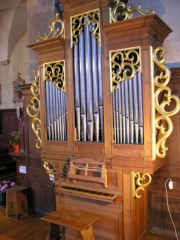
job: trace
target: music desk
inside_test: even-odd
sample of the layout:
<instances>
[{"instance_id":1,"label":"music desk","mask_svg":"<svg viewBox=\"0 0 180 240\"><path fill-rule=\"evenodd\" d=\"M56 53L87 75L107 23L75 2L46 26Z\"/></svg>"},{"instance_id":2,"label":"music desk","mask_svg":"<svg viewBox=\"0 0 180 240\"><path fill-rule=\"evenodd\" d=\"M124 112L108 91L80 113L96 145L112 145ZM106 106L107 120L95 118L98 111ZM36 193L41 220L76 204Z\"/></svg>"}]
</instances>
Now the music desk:
<instances>
[{"instance_id":1,"label":"music desk","mask_svg":"<svg viewBox=\"0 0 180 240\"><path fill-rule=\"evenodd\" d=\"M50 228L50 232L48 234L46 238L46 240L50 240L55 239L57 240L64 239L64 227L70 228L76 230L80 232L83 240L95 240L93 233L92 224L97 221L99 217L93 214L81 212L79 211L73 211L65 209L61 209L60 211L55 211L41 218L43 220L50 223L51 224ZM63 226L63 235L61 239L60 235L60 231L59 228Z\"/></svg>"}]
</instances>

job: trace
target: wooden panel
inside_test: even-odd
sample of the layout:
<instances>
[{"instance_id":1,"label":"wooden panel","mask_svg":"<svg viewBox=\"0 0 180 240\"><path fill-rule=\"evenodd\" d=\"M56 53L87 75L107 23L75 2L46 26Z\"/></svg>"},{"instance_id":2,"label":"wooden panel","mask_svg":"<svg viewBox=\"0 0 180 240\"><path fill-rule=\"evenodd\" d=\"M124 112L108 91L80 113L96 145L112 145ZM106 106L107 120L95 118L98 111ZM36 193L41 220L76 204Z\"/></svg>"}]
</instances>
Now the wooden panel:
<instances>
[{"instance_id":1,"label":"wooden panel","mask_svg":"<svg viewBox=\"0 0 180 240\"><path fill-rule=\"evenodd\" d=\"M18 131L19 124L19 120L17 119L16 110L17 109L1 109L0 112L0 133L2 136L2 141L7 144L9 142L10 134L15 131Z\"/></svg>"},{"instance_id":2,"label":"wooden panel","mask_svg":"<svg viewBox=\"0 0 180 240\"><path fill-rule=\"evenodd\" d=\"M30 183L30 192L29 196L30 202L30 206L33 212L44 214L55 210L55 203L54 192L54 188L52 185L48 185L41 182L36 179L32 180L31 178Z\"/></svg>"},{"instance_id":3,"label":"wooden panel","mask_svg":"<svg viewBox=\"0 0 180 240\"><path fill-rule=\"evenodd\" d=\"M148 210L147 201L147 192L146 190L141 192L142 194L140 199L137 199L133 197L132 192L132 183L131 174L128 172L124 172L123 175L123 197L124 195L123 204L124 202L123 209L124 214L123 223L124 239L130 240L135 240L143 238L146 233L147 229L147 208Z\"/></svg>"},{"instance_id":4,"label":"wooden panel","mask_svg":"<svg viewBox=\"0 0 180 240\"><path fill-rule=\"evenodd\" d=\"M38 53L39 60L39 64L55 61L62 60L64 59L64 39L60 38L54 38L48 40L39 42L34 44L29 45L28 47Z\"/></svg>"},{"instance_id":5,"label":"wooden panel","mask_svg":"<svg viewBox=\"0 0 180 240\"><path fill-rule=\"evenodd\" d=\"M84 157L82 156L87 157L87 156L90 157L94 157L92 156L100 157L104 156L104 144L98 143L99 144L95 143L86 143L80 142L82 143L78 142L80 143L74 143L74 154L72 155L79 157Z\"/></svg>"},{"instance_id":6,"label":"wooden panel","mask_svg":"<svg viewBox=\"0 0 180 240\"><path fill-rule=\"evenodd\" d=\"M36 141L36 137L33 132L32 129L31 125L33 120L29 118L25 112L25 136L26 144L25 155L27 171L27 178L30 195L30 200L31 198L30 204L31 202L30 208L32 212L34 211L38 212L45 213L52 211L55 209L55 203L54 186L52 182L50 180L48 175L43 167L43 164L41 160L40 155L41 151L35 147ZM27 84L22 87L22 88L24 99L24 107L26 110L26 106L31 103L30 102L32 97L32 95L30 90L31 84ZM46 201L42 201L42 199L46 199Z\"/></svg>"},{"instance_id":7,"label":"wooden panel","mask_svg":"<svg viewBox=\"0 0 180 240\"><path fill-rule=\"evenodd\" d=\"M180 211L180 174L179 176L180 168L180 150L179 146L180 138L180 113L176 114L178 115L173 116L172 120L174 129L171 135L168 140L168 149L166 158L168 163L154 174L152 185L150 189L149 200L150 227L151 233L156 233L166 238L171 238L175 239L174 231L171 223L166 203L165 188L165 183L170 177L174 183L174 190L168 190L169 200L169 206L179 235L180 233L180 223L179 219ZM171 70L172 76L171 85L172 93L180 97L180 68L176 68Z\"/></svg>"},{"instance_id":8,"label":"wooden panel","mask_svg":"<svg viewBox=\"0 0 180 240\"><path fill-rule=\"evenodd\" d=\"M122 204L120 203L114 204L116 203L105 203L99 202L94 200L82 199L78 197L69 197L69 195L63 194L63 206L68 209L77 210L81 210L81 211L93 213L99 216L100 218L97 222L93 224L93 228L95 239L102 240L121 240L123 239L122 234ZM71 237L76 235L77 239L81 239L77 232L68 230L67 231L66 233L67 239L74 239Z\"/></svg>"},{"instance_id":9,"label":"wooden panel","mask_svg":"<svg viewBox=\"0 0 180 240\"><path fill-rule=\"evenodd\" d=\"M169 213L167 208L166 197L165 195L158 194L150 192L150 231L151 233L166 237L175 239L175 235L173 226L170 219ZM176 227L178 235L180 234L180 223L179 219L180 211L180 197L176 197L170 195L168 199L169 203L170 210L173 218L174 223Z\"/></svg>"},{"instance_id":10,"label":"wooden panel","mask_svg":"<svg viewBox=\"0 0 180 240\"><path fill-rule=\"evenodd\" d=\"M12 158L16 161L17 171L17 181L16 181L18 185L26 187L28 187L29 183L28 185L27 168L26 166L27 166L25 155L24 153L17 154L13 153L11 153ZM20 167L24 167L26 168L26 172L22 173L21 171L20 173Z\"/></svg>"}]
</instances>

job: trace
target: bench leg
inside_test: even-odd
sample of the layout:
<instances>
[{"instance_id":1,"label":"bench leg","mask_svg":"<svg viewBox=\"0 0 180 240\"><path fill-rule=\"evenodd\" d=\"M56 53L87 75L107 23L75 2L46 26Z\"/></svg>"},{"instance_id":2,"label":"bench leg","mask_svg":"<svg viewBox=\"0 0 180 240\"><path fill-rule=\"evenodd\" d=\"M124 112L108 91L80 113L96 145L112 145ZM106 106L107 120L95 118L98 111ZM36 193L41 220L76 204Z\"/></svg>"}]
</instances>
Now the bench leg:
<instances>
[{"instance_id":1,"label":"bench leg","mask_svg":"<svg viewBox=\"0 0 180 240\"><path fill-rule=\"evenodd\" d=\"M46 240L61 240L60 235L59 226L55 224L51 224L49 233L48 234L46 238Z\"/></svg>"},{"instance_id":2,"label":"bench leg","mask_svg":"<svg viewBox=\"0 0 180 240\"><path fill-rule=\"evenodd\" d=\"M91 226L81 231L80 231L83 238L83 240L95 240L93 233L92 224Z\"/></svg>"}]
</instances>

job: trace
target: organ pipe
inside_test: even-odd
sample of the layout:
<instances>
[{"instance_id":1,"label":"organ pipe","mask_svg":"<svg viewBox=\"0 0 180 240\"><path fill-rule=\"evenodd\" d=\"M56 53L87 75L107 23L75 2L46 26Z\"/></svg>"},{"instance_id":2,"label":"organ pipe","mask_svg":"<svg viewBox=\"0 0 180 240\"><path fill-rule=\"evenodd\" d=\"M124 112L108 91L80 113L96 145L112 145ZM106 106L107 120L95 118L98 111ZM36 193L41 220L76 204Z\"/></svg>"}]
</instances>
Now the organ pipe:
<instances>
[{"instance_id":1,"label":"organ pipe","mask_svg":"<svg viewBox=\"0 0 180 240\"><path fill-rule=\"evenodd\" d=\"M102 65L102 50L100 45L99 26L99 11L95 10L94 12L90 12L83 15L72 17L71 21L72 27L72 38L74 57L74 66L75 88L75 113L76 119L75 123L76 127L76 137L77 141L102 142L104 139L103 108Z\"/></svg>"}]
</instances>

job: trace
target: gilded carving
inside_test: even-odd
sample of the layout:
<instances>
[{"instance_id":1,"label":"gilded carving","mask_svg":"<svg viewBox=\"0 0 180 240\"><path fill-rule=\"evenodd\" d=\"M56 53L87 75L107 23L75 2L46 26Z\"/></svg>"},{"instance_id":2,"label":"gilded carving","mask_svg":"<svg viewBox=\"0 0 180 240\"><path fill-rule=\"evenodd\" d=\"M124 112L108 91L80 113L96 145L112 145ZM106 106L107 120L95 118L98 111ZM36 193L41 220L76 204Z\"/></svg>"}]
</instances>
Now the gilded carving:
<instances>
[{"instance_id":1,"label":"gilded carving","mask_svg":"<svg viewBox=\"0 0 180 240\"><path fill-rule=\"evenodd\" d=\"M32 129L37 138L36 147L39 149L41 146L41 129L40 112L40 102L39 98L40 92L40 88L39 83L40 85L39 78L39 71L38 68L35 72L34 70L35 78L31 86L31 91L33 96L29 105L27 106L26 111L28 115L28 116L32 118Z\"/></svg>"},{"instance_id":2,"label":"gilded carving","mask_svg":"<svg viewBox=\"0 0 180 240\"><path fill-rule=\"evenodd\" d=\"M48 63L44 64L44 76L45 74L44 80L49 81L50 81L60 90L65 92L66 91L65 80L65 61L63 60L61 61Z\"/></svg>"},{"instance_id":3,"label":"gilded carving","mask_svg":"<svg viewBox=\"0 0 180 240\"><path fill-rule=\"evenodd\" d=\"M42 34L38 33L37 36L37 41L42 40L47 40L51 38L61 37L64 38L65 36L64 27L64 23L60 17L58 12L57 14L56 12L55 18L52 22L50 26L49 24L48 28L50 28L50 30L48 34Z\"/></svg>"},{"instance_id":4,"label":"gilded carving","mask_svg":"<svg viewBox=\"0 0 180 240\"><path fill-rule=\"evenodd\" d=\"M48 162L44 162L43 166L48 174L50 178L50 180L55 181L54 172L54 164Z\"/></svg>"},{"instance_id":5,"label":"gilded carving","mask_svg":"<svg viewBox=\"0 0 180 240\"><path fill-rule=\"evenodd\" d=\"M156 138L156 156L160 158L164 158L166 155L166 151L169 149L166 145L166 141L167 139L170 135L173 129L172 119L171 121L170 117L176 114L180 109L180 102L178 97L174 95L171 94L171 90L167 85L170 80L171 74L170 70L164 65L165 58L164 60L164 49L161 47L154 49L153 54L153 60L156 67L156 69L158 69L157 73L154 78L155 91L154 96L155 97L154 101L156 113L155 114L155 127L157 131Z\"/></svg>"},{"instance_id":6,"label":"gilded carving","mask_svg":"<svg viewBox=\"0 0 180 240\"><path fill-rule=\"evenodd\" d=\"M143 16L155 14L155 10L153 9L149 9L149 8L144 11L141 10L141 6L143 5L139 4L136 8L131 9L131 7L130 6L126 6L126 4L120 0L114 0L113 2L115 3L113 7L111 8L110 9L110 23L112 22L114 23L120 21L125 21L133 18L133 14L135 13L140 15Z\"/></svg>"},{"instance_id":7,"label":"gilded carving","mask_svg":"<svg viewBox=\"0 0 180 240\"><path fill-rule=\"evenodd\" d=\"M83 13L85 14L75 16L71 18L72 36L71 43L72 47L73 45L78 43L78 39L80 35L84 30L84 25L87 24L88 24L90 30L93 34L96 39L100 42L100 32L99 13L99 9L98 9L91 12Z\"/></svg>"},{"instance_id":8,"label":"gilded carving","mask_svg":"<svg viewBox=\"0 0 180 240\"><path fill-rule=\"evenodd\" d=\"M112 51L110 53L111 65L110 70L111 68L111 82L112 80L111 87L112 91L118 88L120 83L124 81L126 79L132 79L137 72L141 70L140 55L140 50L139 48L135 48L133 49L127 49Z\"/></svg>"},{"instance_id":9,"label":"gilded carving","mask_svg":"<svg viewBox=\"0 0 180 240\"><path fill-rule=\"evenodd\" d=\"M131 174L132 180L133 196L135 198L141 198L141 194L140 193L141 191L145 191L145 187L146 189L150 184L152 180L152 178L150 174L149 173L145 173L135 172L133 171Z\"/></svg>"}]
</instances>

